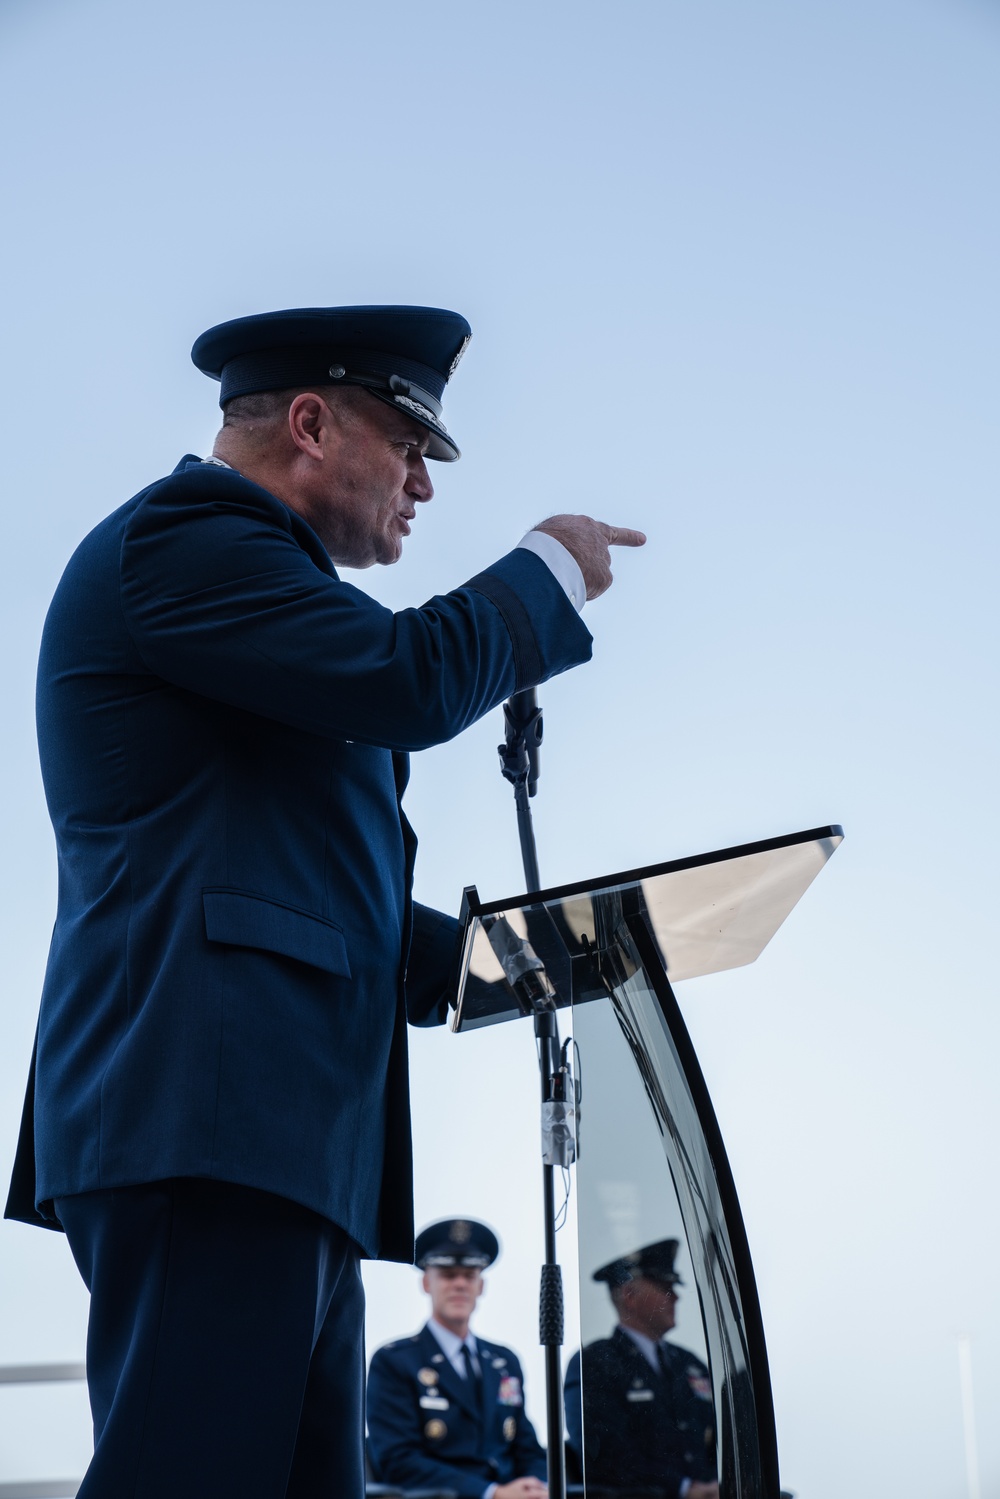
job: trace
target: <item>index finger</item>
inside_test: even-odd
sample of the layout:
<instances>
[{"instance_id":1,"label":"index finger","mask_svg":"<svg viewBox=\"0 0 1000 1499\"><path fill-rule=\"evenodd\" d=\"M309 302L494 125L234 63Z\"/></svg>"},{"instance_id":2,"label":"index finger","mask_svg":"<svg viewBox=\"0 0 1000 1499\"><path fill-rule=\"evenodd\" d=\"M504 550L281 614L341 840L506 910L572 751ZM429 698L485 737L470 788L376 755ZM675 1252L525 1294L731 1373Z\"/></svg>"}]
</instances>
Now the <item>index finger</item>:
<instances>
[{"instance_id":1,"label":"index finger","mask_svg":"<svg viewBox=\"0 0 1000 1499\"><path fill-rule=\"evenodd\" d=\"M606 523L598 522L609 545L619 545L631 547L639 547L645 544L647 537L640 531L628 528L612 526Z\"/></svg>"}]
</instances>

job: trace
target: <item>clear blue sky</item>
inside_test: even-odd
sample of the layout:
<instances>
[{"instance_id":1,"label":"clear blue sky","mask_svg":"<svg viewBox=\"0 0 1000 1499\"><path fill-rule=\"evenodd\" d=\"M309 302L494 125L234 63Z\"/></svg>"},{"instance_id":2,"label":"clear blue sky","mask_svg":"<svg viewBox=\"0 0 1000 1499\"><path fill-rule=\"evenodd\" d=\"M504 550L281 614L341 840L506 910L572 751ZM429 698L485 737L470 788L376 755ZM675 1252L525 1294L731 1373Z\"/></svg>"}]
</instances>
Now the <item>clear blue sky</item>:
<instances>
[{"instance_id":1,"label":"clear blue sky","mask_svg":"<svg viewBox=\"0 0 1000 1499\"><path fill-rule=\"evenodd\" d=\"M4 448L2 934L5 979L0 1046L0 1167L12 1150L54 903L54 857L35 761L32 707L35 650L48 600L71 549L95 521L190 450L208 451L218 418L215 390L187 360L195 334L223 318L276 307L375 301L424 302L462 310L475 332L447 405L464 460L434 473L439 486L397 568L358 580L396 607L462 582L549 512L580 509L648 531L646 551L621 557L616 588L588 611L596 659L545 690L546 754L536 813L543 873L551 883L840 820L846 843L755 967L679 989L719 1114L748 1223L769 1340L784 1478L805 1499L965 1496L957 1338L971 1338L984 1493L1000 1486L997 1142L996 606L1000 12L984 0L715 0L380 4L1 0L0 15ZM499 1033L414 1040L418 1217L460 1210L490 1218L507 1244L480 1321L527 1355L535 1415L542 1410L535 1328L535 1077L531 1043L520 1026ZM521 887L512 805L496 768L499 717L415 762L408 810L422 837L419 896L454 910L466 882L495 895ZM0 1362L82 1356L86 1306L62 1240L7 1224L0 1228ZM82 1390L0 1391L0 1479L83 1471L87 1437ZM422 1314L411 1271L371 1269L371 1344L414 1327Z\"/></svg>"}]
</instances>

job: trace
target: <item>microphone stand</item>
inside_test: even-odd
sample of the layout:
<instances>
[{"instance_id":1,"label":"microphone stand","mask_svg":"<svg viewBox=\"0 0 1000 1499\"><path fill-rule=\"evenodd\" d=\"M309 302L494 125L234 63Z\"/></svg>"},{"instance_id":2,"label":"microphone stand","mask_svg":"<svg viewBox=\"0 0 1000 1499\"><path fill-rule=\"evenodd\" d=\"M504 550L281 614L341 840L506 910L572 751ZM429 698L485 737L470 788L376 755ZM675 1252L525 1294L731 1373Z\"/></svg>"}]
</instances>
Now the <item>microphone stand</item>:
<instances>
[{"instance_id":1,"label":"microphone stand","mask_svg":"<svg viewBox=\"0 0 1000 1499\"><path fill-rule=\"evenodd\" d=\"M541 1270L539 1326L540 1343L545 1350L548 1484L549 1499L565 1499L566 1487L560 1351L564 1340L564 1308L561 1269L556 1255L555 1164L568 1165L575 1155L565 1139L568 1070L562 1058L554 995L541 997L532 1007L541 1078L545 1260ZM528 892L536 892L541 885L529 799L537 789L543 723L534 688L515 693L504 705L506 742L498 747L502 774L513 785L523 865Z\"/></svg>"}]
</instances>

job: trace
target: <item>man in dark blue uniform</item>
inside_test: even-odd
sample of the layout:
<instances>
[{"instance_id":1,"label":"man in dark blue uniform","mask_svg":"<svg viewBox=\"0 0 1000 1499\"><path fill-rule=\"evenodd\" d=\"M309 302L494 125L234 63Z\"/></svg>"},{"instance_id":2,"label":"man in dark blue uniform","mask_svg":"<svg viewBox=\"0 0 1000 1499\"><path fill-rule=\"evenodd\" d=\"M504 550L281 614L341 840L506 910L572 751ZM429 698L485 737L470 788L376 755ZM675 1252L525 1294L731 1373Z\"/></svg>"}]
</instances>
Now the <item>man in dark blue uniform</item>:
<instances>
[{"instance_id":1,"label":"man in dark blue uniform","mask_svg":"<svg viewBox=\"0 0 1000 1499\"><path fill-rule=\"evenodd\" d=\"M461 1499L546 1499L546 1456L525 1413L522 1369L513 1350L478 1337L470 1331L470 1318L483 1289L482 1271L494 1262L500 1249L495 1234L483 1223L458 1219L431 1224L416 1239L416 1263L423 1271L423 1287L431 1299L431 1317L419 1334L381 1347L372 1358L368 1387L369 1453L375 1478L408 1489L453 1491Z\"/></svg>"},{"instance_id":2,"label":"man in dark blue uniform","mask_svg":"<svg viewBox=\"0 0 1000 1499\"><path fill-rule=\"evenodd\" d=\"M587 1484L626 1491L631 1487L658 1489L666 1499L717 1499L714 1404L709 1369L693 1354L663 1339L674 1326L680 1279L674 1269L678 1240L662 1240L599 1268L592 1279L607 1282L619 1324L610 1338L598 1340L582 1349L582 1403L581 1398L581 1354L574 1354L566 1371L565 1404L570 1446L583 1465Z\"/></svg>"},{"instance_id":3,"label":"man in dark blue uniform","mask_svg":"<svg viewBox=\"0 0 1000 1499\"><path fill-rule=\"evenodd\" d=\"M64 1230L91 1295L88 1371L96 1446L80 1499L152 1499L237 1494L246 1499L360 1494L363 1482L361 1255L411 1260L413 1237L405 1024L442 1021L456 922L410 902L415 839L400 806L411 751L448 740L512 693L588 659L591 640L576 610L610 584L608 545L642 538L581 517L557 517L460 588L395 616L336 572L397 561L419 506L434 494L425 461L459 456L441 417L441 396L470 335L464 318L435 308L366 307L293 310L239 319L203 333L192 350L197 367L220 382L224 424L209 460L190 456L111 515L82 542L67 567L45 624L38 679L38 725L44 785L57 840L60 895L7 1215Z\"/></svg>"}]
</instances>

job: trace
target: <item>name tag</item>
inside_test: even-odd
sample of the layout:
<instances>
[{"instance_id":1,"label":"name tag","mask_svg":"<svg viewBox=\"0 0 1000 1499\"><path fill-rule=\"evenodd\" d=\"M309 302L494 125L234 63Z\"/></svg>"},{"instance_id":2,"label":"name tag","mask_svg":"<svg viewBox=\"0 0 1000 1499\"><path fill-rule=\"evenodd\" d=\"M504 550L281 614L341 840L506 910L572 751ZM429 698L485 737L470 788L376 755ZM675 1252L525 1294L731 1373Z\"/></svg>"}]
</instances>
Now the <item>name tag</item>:
<instances>
[{"instance_id":1,"label":"name tag","mask_svg":"<svg viewBox=\"0 0 1000 1499\"><path fill-rule=\"evenodd\" d=\"M654 1399L654 1392L650 1389L640 1389L626 1391L626 1399L631 1402L650 1401Z\"/></svg>"},{"instance_id":2,"label":"name tag","mask_svg":"<svg viewBox=\"0 0 1000 1499\"><path fill-rule=\"evenodd\" d=\"M448 1398L425 1395L420 1398L419 1404L422 1409L439 1410L445 1410L449 1408L449 1403Z\"/></svg>"}]
</instances>

